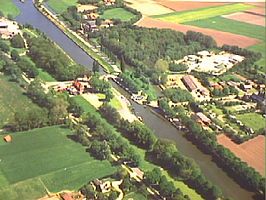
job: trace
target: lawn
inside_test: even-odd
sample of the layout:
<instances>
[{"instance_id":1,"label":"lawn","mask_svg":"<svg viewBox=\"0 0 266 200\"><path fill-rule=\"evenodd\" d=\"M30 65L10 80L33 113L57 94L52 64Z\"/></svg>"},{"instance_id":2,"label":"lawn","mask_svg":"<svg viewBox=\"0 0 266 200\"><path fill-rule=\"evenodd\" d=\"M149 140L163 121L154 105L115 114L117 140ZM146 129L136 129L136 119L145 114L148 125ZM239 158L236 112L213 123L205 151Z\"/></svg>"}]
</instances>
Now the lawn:
<instances>
[{"instance_id":1,"label":"lawn","mask_svg":"<svg viewBox=\"0 0 266 200\"><path fill-rule=\"evenodd\" d=\"M265 40L265 27L251 24L249 23L241 22L234 20L229 19L218 16L217 17L207 18L199 20L196 20L190 21L184 24L186 24L191 25L199 27L208 28L221 31L228 32L249 37L255 38L261 40Z\"/></svg>"},{"instance_id":2,"label":"lawn","mask_svg":"<svg viewBox=\"0 0 266 200\"><path fill-rule=\"evenodd\" d=\"M0 11L2 11L6 17L9 14L13 16L11 17L15 17L19 15L20 11L12 1L13 0L0 0Z\"/></svg>"},{"instance_id":3,"label":"lawn","mask_svg":"<svg viewBox=\"0 0 266 200\"><path fill-rule=\"evenodd\" d=\"M12 143L4 143L1 139L0 146L0 156L1 160L0 167L0 199L19 199L16 197L20 195L20 199L35 199L43 195L44 188L42 184L44 184L51 192L57 192L65 189L72 190L80 188L84 184L96 178L99 178L107 176L115 172L115 168L107 161L99 161L92 158L80 144L76 143L67 137L72 132L68 129L62 128L55 126L53 127L47 127L39 129L35 129L30 131L17 133L12 134L13 139Z\"/></svg>"},{"instance_id":4,"label":"lawn","mask_svg":"<svg viewBox=\"0 0 266 200\"><path fill-rule=\"evenodd\" d=\"M77 0L48 0L48 2L47 2L50 8L52 8L55 12L60 14L67 10L67 9L69 6L73 6L77 5Z\"/></svg>"},{"instance_id":5,"label":"lawn","mask_svg":"<svg viewBox=\"0 0 266 200\"><path fill-rule=\"evenodd\" d=\"M34 107L37 107L37 105L33 103L32 102L24 93L26 91L23 91L21 87L16 84L18 83L10 82L6 76L2 75L0 75L0 114L0 128L1 128L11 120L14 115L15 112L24 112Z\"/></svg>"},{"instance_id":6,"label":"lawn","mask_svg":"<svg viewBox=\"0 0 266 200\"><path fill-rule=\"evenodd\" d=\"M218 16L232 13L241 11L246 10L253 7L253 6L241 3L235 3L237 4L232 4L226 5L200 9L184 12L176 12L163 15L154 16L154 18L158 18L162 20L177 23L184 23L186 22L200 20Z\"/></svg>"},{"instance_id":7,"label":"lawn","mask_svg":"<svg viewBox=\"0 0 266 200\"><path fill-rule=\"evenodd\" d=\"M122 21L128 21L134 17L135 15L132 13L128 11L123 8L111 8L113 9L108 9L104 11L103 15L99 16L103 19L120 19Z\"/></svg>"},{"instance_id":8,"label":"lawn","mask_svg":"<svg viewBox=\"0 0 266 200\"><path fill-rule=\"evenodd\" d=\"M266 127L266 122L264 117L263 119L263 116L257 113L246 113L244 114L236 115L237 119L241 121L242 123L248 127L252 128L255 132L256 131L258 130Z\"/></svg>"}]
</instances>

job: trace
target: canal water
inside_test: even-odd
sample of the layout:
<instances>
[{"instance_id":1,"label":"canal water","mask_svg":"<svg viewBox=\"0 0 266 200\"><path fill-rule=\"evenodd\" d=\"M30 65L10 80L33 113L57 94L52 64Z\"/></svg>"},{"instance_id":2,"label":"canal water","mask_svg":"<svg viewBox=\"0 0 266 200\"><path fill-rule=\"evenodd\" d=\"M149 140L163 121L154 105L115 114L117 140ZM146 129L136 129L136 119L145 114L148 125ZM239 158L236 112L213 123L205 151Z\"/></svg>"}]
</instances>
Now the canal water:
<instances>
[{"instance_id":1,"label":"canal water","mask_svg":"<svg viewBox=\"0 0 266 200\"><path fill-rule=\"evenodd\" d=\"M213 162L210 156L203 153L194 145L189 141L183 137L182 133L175 128L167 121L161 117L153 113L149 108L145 108L142 106L132 102L132 106L133 106L137 115L141 116L146 124L153 129L156 135L160 138L168 139L176 142L178 149L185 155L195 160L200 167L206 177L213 183L223 190L223 194L227 197L231 197L235 200L252 200L254 193L248 191L242 188L221 169ZM12 1L20 8L21 14L15 19L22 24L29 24L45 33L48 37L56 43L74 60L78 63L90 69L92 68L93 59L80 48L52 23L35 8L31 0L26 0L24 4L17 0ZM123 89L112 83L121 93L128 97L128 94Z\"/></svg>"}]
</instances>

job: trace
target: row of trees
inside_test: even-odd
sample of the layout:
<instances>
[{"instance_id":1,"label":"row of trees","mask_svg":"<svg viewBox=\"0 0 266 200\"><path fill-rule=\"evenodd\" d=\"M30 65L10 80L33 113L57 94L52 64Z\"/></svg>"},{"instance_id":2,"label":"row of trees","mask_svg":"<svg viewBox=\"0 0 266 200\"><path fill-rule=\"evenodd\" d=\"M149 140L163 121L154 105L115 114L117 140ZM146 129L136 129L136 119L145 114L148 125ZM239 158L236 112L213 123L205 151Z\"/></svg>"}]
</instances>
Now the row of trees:
<instances>
[{"instance_id":1,"label":"row of trees","mask_svg":"<svg viewBox=\"0 0 266 200\"><path fill-rule=\"evenodd\" d=\"M200 169L193 160L183 156L177 149L175 145L169 141L158 140L154 146L151 153L154 159L158 164L167 169L175 176L183 179L187 184L193 188L206 199L209 200L217 199L222 196L222 192L218 188L205 178Z\"/></svg>"},{"instance_id":2,"label":"row of trees","mask_svg":"<svg viewBox=\"0 0 266 200\"><path fill-rule=\"evenodd\" d=\"M152 148L156 141L156 137L155 137L153 132L146 126L142 123L138 122L129 123L129 122L122 119L121 118L118 112L114 108L107 104L103 104L100 108L99 110L102 115L108 122L112 124L122 133L133 142L140 147L148 150L152 149Z\"/></svg>"},{"instance_id":3,"label":"row of trees","mask_svg":"<svg viewBox=\"0 0 266 200\"><path fill-rule=\"evenodd\" d=\"M122 158L120 159L133 162L137 165L139 163L140 159L139 155L128 145L127 141L118 134L115 129L102 118L101 115L95 111L87 113L83 119L85 125L90 128L91 137L88 137L86 129L80 128L77 132L78 141L82 143L83 145L88 146L90 151L96 158L100 159L104 159L109 158L111 151Z\"/></svg>"},{"instance_id":4,"label":"row of trees","mask_svg":"<svg viewBox=\"0 0 266 200\"><path fill-rule=\"evenodd\" d=\"M144 180L146 184L152 186L157 189L160 193L162 195L168 199L168 198L174 200L190 200L189 196L183 194L180 190L180 189L175 187L173 183L173 182L166 180L168 179L164 176L159 168L155 168L151 171L147 171L145 174L145 180Z\"/></svg>"},{"instance_id":5,"label":"row of trees","mask_svg":"<svg viewBox=\"0 0 266 200\"><path fill-rule=\"evenodd\" d=\"M173 102L176 103L181 102L192 101L193 99L192 95L186 90L179 88L168 88L163 91L164 96Z\"/></svg>"},{"instance_id":6,"label":"row of trees","mask_svg":"<svg viewBox=\"0 0 266 200\"><path fill-rule=\"evenodd\" d=\"M27 112L23 113L15 113L14 119L10 125L12 130L15 131L29 130L30 129L37 128L48 125L63 124L68 115L68 110L69 104L65 95L55 95L51 93L45 93L40 81L36 79L30 83L27 90L27 94L30 99L40 107L33 108Z\"/></svg>"},{"instance_id":7,"label":"row of trees","mask_svg":"<svg viewBox=\"0 0 266 200\"><path fill-rule=\"evenodd\" d=\"M68 56L52 42L49 39L42 35L43 36L37 37L28 37L26 38L29 45L29 52L28 54L35 63L37 65L42 68L49 73L55 78L58 80L72 80L87 73L86 69L83 67L72 62Z\"/></svg>"}]
</instances>

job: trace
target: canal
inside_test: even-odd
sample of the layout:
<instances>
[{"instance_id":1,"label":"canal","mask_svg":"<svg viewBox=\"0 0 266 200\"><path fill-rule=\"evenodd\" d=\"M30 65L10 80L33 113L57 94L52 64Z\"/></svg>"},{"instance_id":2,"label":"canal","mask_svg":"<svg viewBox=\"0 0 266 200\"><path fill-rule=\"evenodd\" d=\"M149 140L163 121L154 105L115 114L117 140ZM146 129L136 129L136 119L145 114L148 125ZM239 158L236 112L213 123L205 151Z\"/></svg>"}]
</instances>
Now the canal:
<instances>
[{"instance_id":1,"label":"canal","mask_svg":"<svg viewBox=\"0 0 266 200\"><path fill-rule=\"evenodd\" d=\"M200 167L204 174L209 180L222 189L223 193L226 197L231 197L235 200L252 200L254 193L248 191L242 188L221 169L213 162L211 156L204 154L194 145L189 141L183 137L182 133L175 128L167 121L152 112L149 108L146 108L133 102L131 102L137 114L142 117L145 123L154 130L155 134L160 138L168 139L176 142L179 151L185 155L195 160ZM13 0L15 4L19 7L21 14L15 19L22 24L29 24L45 33L48 37L56 43L74 60L78 63L86 67L91 69L92 65L93 59L80 48L62 32L51 22L38 11L34 6L31 0L26 0L24 4L17 0ZM120 92L126 96L129 96L123 89L112 83Z\"/></svg>"}]
</instances>

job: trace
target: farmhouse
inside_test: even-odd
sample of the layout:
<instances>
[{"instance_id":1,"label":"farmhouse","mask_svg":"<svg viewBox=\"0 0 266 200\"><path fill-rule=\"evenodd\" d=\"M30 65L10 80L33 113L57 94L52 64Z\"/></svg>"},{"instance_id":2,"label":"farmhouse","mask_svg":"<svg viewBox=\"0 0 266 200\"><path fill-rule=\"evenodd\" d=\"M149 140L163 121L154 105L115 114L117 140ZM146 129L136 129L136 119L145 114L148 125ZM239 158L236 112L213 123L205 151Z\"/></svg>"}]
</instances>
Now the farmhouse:
<instances>
[{"instance_id":1,"label":"farmhouse","mask_svg":"<svg viewBox=\"0 0 266 200\"><path fill-rule=\"evenodd\" d=\"M111 190L111 185L110 181L108 181L104 182L103 180L95 179L96 180L92 181L92 183L95 187L97 191L99 191L103 193L110 192Z\"/></svg>"},{"instance_id":2,"label":"farmhouse","mask_svg":"<svg viewBox=\"0 0 266 200\"><path fill-rule=\"evenodd\" d=\"M186 75L182 77L182 80L184 84L188 89L188 90L192 92L193 91L197 89L198 87L193 79L193 77L189 75Z\"/></svg>"},{"instance_id":3,"label":"farmhouse","mask_svg":"<svg viewBox=\"0 0 266 200\"><path fill-rule=\"evenodd\" d=\"M12 21L2 18L0 18L0 37L4 39L8 39L13 37L15 35L19 33L19 27L16 22Z\"/></svg>"},{"instance_id":4,"label":"farmhouse","mask_svg":"<svg viewBox=\"0 0 266 200\"><path fill-rule=\"evenodd\" d=\"M11 142L12 142L12 137L10 135L6 135L3 139L4 139L4 141L8 143Z\"/></svg>"},{"instance_id":5,"label":"farmhouse","mask_svg":"<svg viewBox=\"0 0 266 200\"><path fill-rule=\"evenodd\" d=\"M95 13L92 12L92 13L87 14L87 18L91 20L96 20L99 16L99 14Z\"/></svg>"},{"instance_id":6,"label":"farmhouse","mask_svg":"<svg viewBox=\"0 0 266 200\"><path fill-rule=\"evenodd\" d=\"M112 20L107 19L101 22L101 27L106 28L112 27L114 25Z\"/></svg>"},{"instance_id":7,"label":"farmhouse","mask_svg":"<svg viewBox=\"0 0 266 200\"><path fill-rule=\"evenodd\" d=\"M94 20L89 20L91 21L87 21L84 25L83 23L83 28L85 32L93 32L98 31L97 24L96 26L96 21Z\"/></svg>"}]
</instances>

